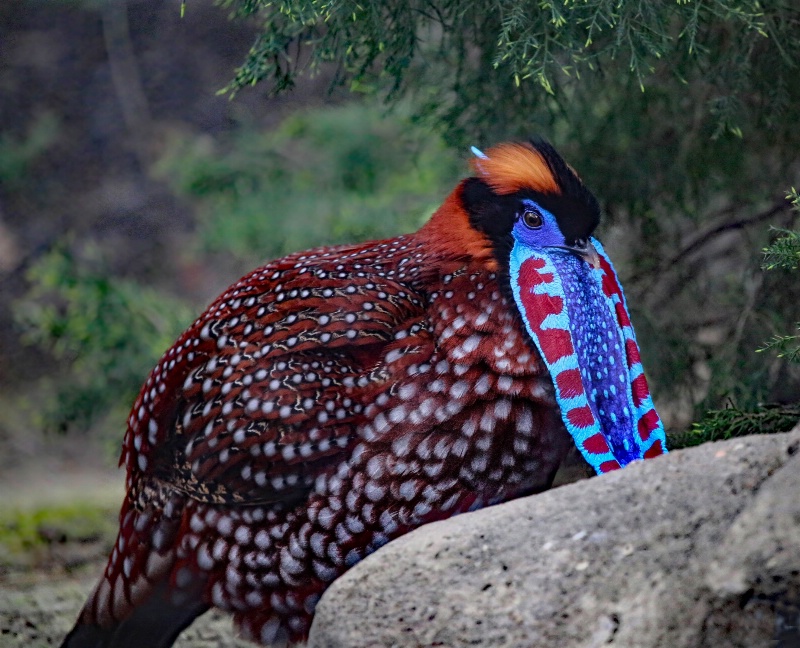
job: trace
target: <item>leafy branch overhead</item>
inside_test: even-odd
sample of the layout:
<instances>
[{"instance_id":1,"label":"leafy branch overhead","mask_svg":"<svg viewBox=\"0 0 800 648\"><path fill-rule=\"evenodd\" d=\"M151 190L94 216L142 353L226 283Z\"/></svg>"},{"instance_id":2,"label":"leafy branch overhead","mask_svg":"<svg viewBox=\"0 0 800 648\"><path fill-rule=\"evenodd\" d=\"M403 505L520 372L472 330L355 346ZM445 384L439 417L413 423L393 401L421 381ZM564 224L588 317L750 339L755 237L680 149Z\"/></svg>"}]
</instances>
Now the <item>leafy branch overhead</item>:
<instances>
[{"instance_id":1,"label":"leafy branch overhead","mask_svg":"<svg viewBox=\"0 0 800 648\"><path fill-rule=\"evenodd\" d=\"M334 2L327 0L223 0L237 17L255 15L263 30L227 90L233 92L266 79L274 93L290 88L299 73L331 62L338 68L337 81L356 87L376 87L388 91L391 99L426 88L431 110L456 132L485 126L491 118L501 117L515 125L530 125L531 109L554 108L545 95L566 99L565 93L574 92L577 78L595 87L675 88L700 81L708 88L703 103L721 127L741 133L754 100L760 103L769 96L775 115L786 105L791 78L785 72L793 67L800 45L793 35L798 25L798 8L790 1L763 4L752 0L722 0L687 2L610 2L606 0L568 0L564 2L503 0L476 3L469 0L378 0Z\"/></svg>"}]
</instances>

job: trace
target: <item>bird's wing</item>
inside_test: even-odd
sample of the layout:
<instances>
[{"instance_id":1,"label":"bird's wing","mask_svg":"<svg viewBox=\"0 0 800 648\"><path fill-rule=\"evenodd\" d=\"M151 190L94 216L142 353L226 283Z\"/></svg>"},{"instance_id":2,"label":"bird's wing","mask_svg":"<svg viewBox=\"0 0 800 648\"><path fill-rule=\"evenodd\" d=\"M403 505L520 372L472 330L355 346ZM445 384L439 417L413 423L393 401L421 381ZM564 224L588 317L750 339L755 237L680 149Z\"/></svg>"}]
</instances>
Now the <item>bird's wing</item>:
<instances>
[{"instance_id":1,"label":"bird's wing","mask_svg":"<svg viewBox=\"0 0 800 648\"><path fill-rule=\"evenodd\" d=\"M129 488L143 472L169 483L199 500L251 503L286 500L306 492L319 472L340 461L345 449L353 442L366 405L392 380L392 373L431 354L432 342L425 321L424 296L373 264L348 262L347 266L331 261L297 267L290 257L254 271L224 293L170 349L150 376L133 410L122 456L129 470ZM395 362L399 353L407 362ZM383 362L390 353L393 363Z\"/></svg>"}]
</instances>

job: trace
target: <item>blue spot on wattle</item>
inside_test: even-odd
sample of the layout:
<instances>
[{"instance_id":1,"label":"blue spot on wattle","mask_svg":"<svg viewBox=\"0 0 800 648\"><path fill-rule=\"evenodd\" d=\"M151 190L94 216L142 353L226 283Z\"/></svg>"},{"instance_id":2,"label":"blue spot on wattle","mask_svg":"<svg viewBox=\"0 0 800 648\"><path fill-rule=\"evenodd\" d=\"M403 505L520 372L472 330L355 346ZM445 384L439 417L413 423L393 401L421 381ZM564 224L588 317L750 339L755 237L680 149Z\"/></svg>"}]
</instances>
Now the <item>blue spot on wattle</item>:
<instances>
[{"instance_id":1,"label":"blue spot on wattle","mask_svg":"<svg viewBox=\"0 0 800 648\"><path fill-rule=\"evenodd\" d=\"M621 333L613 307L606 299L591 268L582 260L571 254L554 254L551 258L565 287L566 305L579 367L590 405L615 457L623 464L637 457L631 450L636 444L632 436L635 427L628 405L628 389L617 390L614 376L609 372L608 366L626 368L621 341ZM629 379L624 373L619 375L620 382L625 385Z\"/></svg>"}]
</instances>

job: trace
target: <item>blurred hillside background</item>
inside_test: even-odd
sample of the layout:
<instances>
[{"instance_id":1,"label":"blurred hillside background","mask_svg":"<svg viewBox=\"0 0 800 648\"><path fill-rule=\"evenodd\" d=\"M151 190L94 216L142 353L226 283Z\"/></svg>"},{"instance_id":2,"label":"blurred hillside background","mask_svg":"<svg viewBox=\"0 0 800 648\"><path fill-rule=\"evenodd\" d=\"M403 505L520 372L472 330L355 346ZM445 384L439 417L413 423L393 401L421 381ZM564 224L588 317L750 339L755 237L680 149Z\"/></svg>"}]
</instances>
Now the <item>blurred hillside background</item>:
<instances>
[{"instance_id":1,"label":"blurred hillside background","mask_svg":"<svg viewBox=\"0 0 800 648\"><path fill-rule=\"evenodd\" d=\"M263 261L309 246L389 236L418 228L465 172L468 144L487 145L508 137L545 136L559 148L598 196L606 214L599 233L622 275L658 407L672 432L680 433L710 410L734 407L771 420L763 404L800 402L800 372L784 349L758 351L770 338L795 335L800 317L800 282L790 263L765 272L763 249L800 220L785 194L800 183L799 9L778 1L767 15L749 2L676 3L664 14L644 3L610 23L608 3L552 3L344 3L328 16L313 2L258 3L190 0L181 19L179 0L5 0L0 7L0 472L4 498L35 490L38 478L51 491L90 468L102 472L114 464L129 407L151 367L182 329L228 284ZM548 36L545 40L525 21L533 15ZM307 64L314 75L293 76ZM585 42L582 55L568 44Z\"/></svg>"}]
</instances>

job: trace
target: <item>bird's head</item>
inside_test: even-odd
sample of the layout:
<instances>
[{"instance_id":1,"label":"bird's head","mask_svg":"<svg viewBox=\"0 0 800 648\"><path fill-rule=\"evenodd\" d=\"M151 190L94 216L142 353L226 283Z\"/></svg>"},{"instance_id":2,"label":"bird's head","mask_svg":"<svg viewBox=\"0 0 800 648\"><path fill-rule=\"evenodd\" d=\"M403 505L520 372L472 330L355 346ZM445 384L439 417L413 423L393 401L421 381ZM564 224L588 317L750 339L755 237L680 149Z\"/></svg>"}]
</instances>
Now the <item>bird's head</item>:
<instances>
[{"instance_id":1,"label":"bird's head","mask_svg":"<svg viewBox=\"0 0 800 648\"><path fill-rule=\"evenodd\" d=\"M615 271L601 244L592 236L601 218L598 202L574 171L548 142L505 143L482 152L474 148L473 175L461 183L429 225L439 241L449 240L452 252L498 272L499 280L517 309L521 322L550 373L565 426L585 458L599 472L605 472L666 451L664 429L652 404L623 293Z\"/></svg>"},{"instance_id":2,"label":"bird's head","mask_svg":"<svg viewBox=\"0 0 800 648\"><path fill-rule=\"evenodd\" d=\"M595 267L599 264L599 259L590 239L600 220L600 210L597 201L578 176L551 145L541 140L528 143L506 143L488 150L485 154L475 149L472 165L476 175L463 183L460 198L473 228L487 237L494 249L494 255L501 267L507 268L511 250L517 244L543 251L576 254Z\"/></svg>"}]
</instances>

